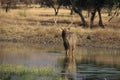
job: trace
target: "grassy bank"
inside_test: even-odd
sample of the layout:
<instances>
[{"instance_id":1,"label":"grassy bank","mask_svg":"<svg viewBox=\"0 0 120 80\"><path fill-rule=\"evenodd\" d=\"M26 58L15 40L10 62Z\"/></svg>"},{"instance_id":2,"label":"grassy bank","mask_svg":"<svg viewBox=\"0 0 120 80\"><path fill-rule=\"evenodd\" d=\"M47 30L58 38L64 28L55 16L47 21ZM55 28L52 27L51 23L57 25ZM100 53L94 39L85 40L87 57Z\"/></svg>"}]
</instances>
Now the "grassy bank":
<instances>
[{"instance_id":1,"label":"grassy bank","mask_svg":"<svg viewBox=\"0 0 120 80\"><path fill-rule=\"evenodd\" d=\"M57 18L56 16L55 18L53 9L49 8L45 9L46 8L43 8L39 9L25 9L21 10L17 9L18 10L11 10L10 12L6 13L2 10L0 14L0 41L21 42L35 43L39 44L48 45L62 45L61 31L60 28L62 27L67 28L72 22L74 23L70 26L71 28L69 29L73 32L76 32L78 37L78 41L77 45L79 46L86 47L93 47L112 48L120 48L120 16L116 17L111 20L111 22L107 22L107 20L111 17L108 17L106 13L104 13L102 14L103 18L103 21L105 25L105 29L100 28L97 24L98 19L96 16L94 27L93 29L88 29L90 28L85 29L80 26L80 19L78 15L70 16L69 13L71 11L67 10L61 9L59 14ZM56 18L57 20L57 25L54 24L55 20ZM89 18L86 18L86 19L89 24Z\"/></svg>"},{"instance_id":2,"label":"grassy bank","mask_svg":"<svg viewBox=\"0 0 120 80\"><path fill-rule=\"evenodd\" d=\"M58 77L53 69L48 67L41 68L37 69L39 68L31 68L23 66L15 65L6 64L2 64L1 66L0 64L0 73L1 77L0 75L0 80L6 80L15 79L30 80L35 80L36 78L42 80L40 79L49 80L60 80L60 77Z\"/></svg>"}]
</instances>

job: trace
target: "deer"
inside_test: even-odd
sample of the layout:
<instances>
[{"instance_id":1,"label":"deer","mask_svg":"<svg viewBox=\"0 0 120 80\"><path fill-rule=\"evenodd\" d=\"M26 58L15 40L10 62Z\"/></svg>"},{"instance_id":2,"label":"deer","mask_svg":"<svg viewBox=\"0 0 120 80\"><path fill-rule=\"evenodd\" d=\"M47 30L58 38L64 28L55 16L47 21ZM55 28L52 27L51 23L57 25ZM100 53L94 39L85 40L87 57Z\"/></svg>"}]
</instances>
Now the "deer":
<instances>
[{"instance_id":1,"label":"deer","mask_svg":"<svg viewBox=\"0 0 120 80\"><path fill-rule=\"evenodd\" d=\"M74 57L74 50L76 47L77 39L77 35L73 32L70 31L70 28L65 28L63 29L62 27L62 36L64 48L66 52L66 57L70 57L70 56Z\"/></svg>"}]
</instances>

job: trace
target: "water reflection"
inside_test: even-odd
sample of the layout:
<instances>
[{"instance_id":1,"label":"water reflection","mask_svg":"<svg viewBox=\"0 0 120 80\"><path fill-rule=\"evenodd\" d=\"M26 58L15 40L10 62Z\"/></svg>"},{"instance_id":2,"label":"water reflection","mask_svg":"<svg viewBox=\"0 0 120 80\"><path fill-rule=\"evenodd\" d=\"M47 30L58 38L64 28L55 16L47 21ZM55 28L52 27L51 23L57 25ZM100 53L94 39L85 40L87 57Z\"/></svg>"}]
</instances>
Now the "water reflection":
<instances>
[{"instance_id":1,"label":"water reflection","mask_svg":"<svg viewBox=\"0 0 120 80\"><path fill-rule=\"evenodd\" d=\"M109 67L116 68L120 70L120 63L119 65L120 61L120 50L110 49L96 49L98 48L94 49L89 48L85 50L83 49L78 49L78 53L79 52L77 56L80 56L78 57L77 58L77 62L78 60L79 64L90 64L88 63L103 67Z\"/></svg>"},{"instance_id":2,"label":"water reflection","mask_svg":"<svg viewBox=\"0 0 120 80\"><path fill-rule=\"evenodd\" d=\"M77 67L77 80L120 80L120 63L119 65L120 61L120 50L106 49L96 49L98 48L94 49L88 48L86 49L77 49L78 53L76 57L77 57L76 65Z\"/></svg>"},{"instance_id":3,"label":"water reflection","mask_svg":"<svg viewBox=\"0 0 120 80\"><path fill-rule=\"evenodd\" d=\"M0 43L0 64L8 64L17 65L21 65L31 67L46 67L44 66L54 67L55 69L57 61L59 55L60 58L63 55L60 53L56 53L58 52L60 52L56 50L59 50L55 48L57 47L49 47L49 45L46 49L46 46L35 45L31 44L32 45L28 44L24 44L12 43ZM56 52L55 54L54 51L56 51Z\"/></svg>"},{"instance_id":4,"label":"water reflection","mask_svg":"<svg viewBox=\"0 0 120 80\"><path fill-rule=\"evenodd\" d=\"M75 52L75 54L73 58L65 57L64 56L64 51L61 50L64 50L62 46L57 46L53 47L49 46L37 45L31 44L33 45L27 44L8 43L0 43L0 64L15 64L22 65L30 67L39 67L39 68L47 66L51 68L55 69L59 76L61 76L62 75L63 80L120 80L120 50L110 49L105 49L81 48L77 48ZM62 60L62 64L64 64L61 66L57 64L61 64L61 63L58 63L58 60ZM64 57L64 59L62 58ZM49 80L48 78L47 80ZM60 72L60 75L59 74Z\"/></svg>"},{"instance_id":5,"label":"water reflection","mask_svg":"<svg viewBox=\"0 0 120 80\"><path fill-rule=\"evenodd\" d=\"M61 73L62 73L62 76L63 80L76 80L76 64L75 57L65 57L63 61L63 69Z\"/></svg>"},{"instance_id":6,"label":"water reflection","mask_svg":"<svg viewBox=\"0 0 120 80\"><path fill-rule=\"evenodd\" d=\"M63 64L62 66L63 70L61 72L63 80L120 80L120 63L119 65L120 61L120 56L119 52L120 52L119 50L114 50L116 51L112 50L102 49L103 50L99 49L93 49L87 48L89 49L78 49L78 53L75 54L73 58L71 57L65 57L63 60ZM79 51L80 50L82 51Z\"/></svg>"}]
</instances>

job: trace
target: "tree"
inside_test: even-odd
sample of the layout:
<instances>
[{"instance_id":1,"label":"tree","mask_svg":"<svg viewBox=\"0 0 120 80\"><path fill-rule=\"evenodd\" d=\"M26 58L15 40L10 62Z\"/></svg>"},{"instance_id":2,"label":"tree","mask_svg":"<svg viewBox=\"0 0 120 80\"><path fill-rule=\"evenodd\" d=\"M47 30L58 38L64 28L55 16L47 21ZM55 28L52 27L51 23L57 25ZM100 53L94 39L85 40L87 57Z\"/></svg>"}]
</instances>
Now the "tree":
<instances>
[{"instance_id":1,"label":"tree","mask_svg":"<svg viewBox=\"0 0 120 80\"><path fill-rule=\"evenodd\" d=\"M8 12L9 8L10 10L11 5L16 5L17 1L18 0L0 0L1 6L2 8L3 5L7 5L5 6L6 12Z\"/></svg>"},{"instance_id":2,"label":"tree","mask_svg":"<svg viewBox=\"0 0 120 80\"><path fill-rule=\"evenodd\" d=\"M95 15L98 10L99 18L99 24L103 29L104 27L104 26L102 22L101 11L101 9L103 5L105 0L70 0L71 3L74 11L80 16L82 23L83 26L88 27L88 25L85 19L84 20L84 16L82 14L82 9L87 7L88 9L88 6L91 10L91 14L90 27L92 28Z\"/></svg>"},{"instance_id":3,"label":"tree","mask_svg":"<svg viewBox=\"0 0 120 80\"><path fill-rule=\"evenodd\" d=\"M42 3L46 3L44 4L53 8L55 13L55 16L58 15L59 10L62 5L66 6L64 5L70 5L70 0L43 0Z\"/></svg>"}]
</instances>

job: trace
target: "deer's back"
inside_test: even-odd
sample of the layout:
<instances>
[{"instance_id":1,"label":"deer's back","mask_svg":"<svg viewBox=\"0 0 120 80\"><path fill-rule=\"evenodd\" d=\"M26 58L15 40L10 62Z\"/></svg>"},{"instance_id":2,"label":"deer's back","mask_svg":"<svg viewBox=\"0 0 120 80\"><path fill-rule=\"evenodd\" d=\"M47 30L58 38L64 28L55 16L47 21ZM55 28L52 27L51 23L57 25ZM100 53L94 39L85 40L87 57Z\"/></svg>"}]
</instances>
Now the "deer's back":
<instances>
[{"instance_id":1,"label":"deer's back","mask_svg":"<svg viewBox=\"0 0 120 80\"><path fill-rule=\"evenodd\" d=\"M67 39L69 43L69 45L76 45L77 39L77 37L75 33L71 32L69 32L67 36Z\"/></svg>"}]
</instances>

